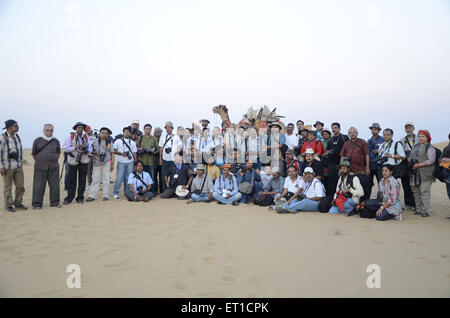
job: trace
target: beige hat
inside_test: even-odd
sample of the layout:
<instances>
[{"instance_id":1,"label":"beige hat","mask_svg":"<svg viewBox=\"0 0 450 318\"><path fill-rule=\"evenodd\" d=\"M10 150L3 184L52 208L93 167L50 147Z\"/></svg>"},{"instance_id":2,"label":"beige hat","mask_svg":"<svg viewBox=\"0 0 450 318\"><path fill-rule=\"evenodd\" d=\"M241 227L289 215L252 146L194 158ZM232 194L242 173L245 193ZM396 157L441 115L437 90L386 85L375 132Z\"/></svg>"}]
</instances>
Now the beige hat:
<instances>
[{"instance_id":1,"label":"beige hat","mask_svg":"<svg viewBox=\"0 0 450 318\"><path fill-rule=\"evenodd\" d=\"M404 126L405 126L405 127L409 125L414 127L414 124L411 122L406 122Z\"/></svg>"},{"instance_id":2,"label":"beige hat","mask_svg":"<svg viewBox=\"0 0 450 318\"><path fill-rule=\"evenodd\" d=\"M203 164L199 164L196 166L196 170L205 170L205 166Z\"/></svg>"},{"instance_id":3,"label":"beige hat","mask_svg":"<svg viewBox=\"0 0 450 318\"><path fill-rule=\"evenodd\" d=\"M307 154L313 154L314 156L315 153L313 149L311 148L307 148L305 152L305 156Z\"/></svg>"},{"instance_id":4,"label":"beige hat","mask_svg":"<svg viewBox=\"0 0 450 318\"><path fill-rule=\"evenodd\" d=\"M135 124L139 124L139 120L134 120L130 123Z\"/></svg>"},{"instance_id":5,"label":"beige hat","mask_svg":"<svg viewBox=\"0 0 450 318\"><path fill-rule=\"evenodd\" d=\"M174 128L173 123L169 121L167 122L166 123L164 127L164 128L168 128L166 127L169 126L173 128Z\"/></svg>"},{"instance_id":6,"label":"beige hat","mask_svg":"<svg viewBox=\"0 0 450 318\"><path fill-rule=\"evenodd\" d=\"M182 185L178 185L176 189L175 194L176 194L178 198L185 198L189 193L189 191L186 187L184 190Z\"/></svg>"},{"instance_id":7,"label":"beige hat","mask_svg":"<svg viewBox=\"0 0 450 318\"><path fill-rule=\"evenodd\" d=\"M272 167L271 171L273 175L274 172L275 173L279 173L279 167Z\"/></svg>"},{"instance_id":8,"label":"beige hat","mask_svg":"<svg viewBox=\"0 0 450 318\"><path fill-rule=\"evenodd\" d=\"M310 173L315 174L313 169L310 167L306 167L304 170L303 175L307 174L305 173Z\"/></svg>"}]
</instances>

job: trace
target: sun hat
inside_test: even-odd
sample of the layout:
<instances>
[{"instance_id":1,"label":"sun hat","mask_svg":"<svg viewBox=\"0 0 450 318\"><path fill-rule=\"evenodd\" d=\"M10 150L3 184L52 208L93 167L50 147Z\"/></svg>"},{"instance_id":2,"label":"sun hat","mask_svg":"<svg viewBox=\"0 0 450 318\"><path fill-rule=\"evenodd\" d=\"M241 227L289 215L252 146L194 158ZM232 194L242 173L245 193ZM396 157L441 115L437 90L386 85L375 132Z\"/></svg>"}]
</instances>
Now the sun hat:
<instances>
[{"instance_id":1,"label":"sun hat","mask_svg":"<svg viewBox=\"0 0 450 318\"><path fill-rule=\"evenodd\" d=\"M85 130L87 125L81 122L77 122L73 127L73 130L75 130L78 128L76 127L83 126L83 130Z\"/></svg>"},{"instance_id":2,"label":"sun hat","mask_svg":"<svg viewBox=\"0 0 450 318\"><path fill-rule=\"evenodd\" d=\"M373 123L372 126L369 127L369 129L375 128L379 130L381 130L380 124L378 123Z\"/></svg>"},{"instance_id":3,"label":"sun hat","mask_svg":"<svg viewBox=\"0 0 450 318\"><path fill-rule=\"evenodd\" d=\"M304 170L303 175L307 174L305 173L310 173L315 174L313 168L309 167L306 167Z\"/></svg>"},{"instance_id":4,"label":"sun hat","mask_svg":"<svg viewBox=\"0 0 450 318\"><path fill-rule=\"evenodd\" d=\"M324 124L324 123L320 121L316 121L316 123L312 126L315 127L319 124L322 125L323 128Z\"/></svg>"},{"instance_id":5,"label":"sun hat","mask_svg":"<svg viewBox=\"0 0 450 318\"><path fill-rule=\"evenodd\" d=\"M182 185L178 185L175 191L175 193L179 200L180 199L184 199L189 193L189 191L186 187L184 190Z\"/></svg>"}]
</instances>

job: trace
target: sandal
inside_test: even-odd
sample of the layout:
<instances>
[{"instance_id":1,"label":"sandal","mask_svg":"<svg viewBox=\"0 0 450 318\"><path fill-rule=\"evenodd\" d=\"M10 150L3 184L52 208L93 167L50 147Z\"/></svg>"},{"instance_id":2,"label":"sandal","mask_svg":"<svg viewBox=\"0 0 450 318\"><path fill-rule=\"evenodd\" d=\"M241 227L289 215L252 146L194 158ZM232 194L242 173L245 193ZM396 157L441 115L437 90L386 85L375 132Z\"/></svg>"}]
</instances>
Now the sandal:
<instances>
[{"instance_id":1,"label":"sandal","mask_svg":"<svg viewBox=\"0 0 450 318\"><path fill-rule=\"evenodd\" d=\"M420 216L425 217L429 217L429 214L425 212L424 212L420 214L422 215Z\"/></svg>"}]
</instances>

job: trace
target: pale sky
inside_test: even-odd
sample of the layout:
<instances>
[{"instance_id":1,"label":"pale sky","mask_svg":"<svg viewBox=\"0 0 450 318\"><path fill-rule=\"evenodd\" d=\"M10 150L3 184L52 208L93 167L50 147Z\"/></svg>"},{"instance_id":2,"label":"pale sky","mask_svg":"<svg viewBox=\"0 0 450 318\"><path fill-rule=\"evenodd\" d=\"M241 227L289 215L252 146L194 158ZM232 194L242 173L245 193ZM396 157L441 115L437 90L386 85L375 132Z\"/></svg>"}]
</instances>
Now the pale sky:
<instances>
[{"instance_id":1,"label":"pale sky","mask_svg":"<svg viewBox=\"0 0 450 318\"><path fill-rule=\"evenodd\" d=\"M313 1L261 0L174 0L162 1L140 0L0 0L0 124L11 118L18 120L24 145L30 147L34 138L42 134L42 124L49 122L55 124L55 136L63 141L76 121L83 121L97 128L108 126L116 134L134 119L162 127L167 119L178 125L187 126L203 117L209 118L213 124L220 125L220 118L213 115L211 108L219 104L227 104L232 122L238 121L250 105L276 107L279 114L286 116L285 123L302 119L309 125L320 119L329 127L332 121L339 121L345 133L350 126L356 126L362 138L369 138L369 126L374 122L393 129L395 140L404 135L403 125L405 121L413 121L417 129L429 128L434 142L446 141L449 132L450 96L450 1L446 0L317 0Z\"/></svg>"}]
</instances>

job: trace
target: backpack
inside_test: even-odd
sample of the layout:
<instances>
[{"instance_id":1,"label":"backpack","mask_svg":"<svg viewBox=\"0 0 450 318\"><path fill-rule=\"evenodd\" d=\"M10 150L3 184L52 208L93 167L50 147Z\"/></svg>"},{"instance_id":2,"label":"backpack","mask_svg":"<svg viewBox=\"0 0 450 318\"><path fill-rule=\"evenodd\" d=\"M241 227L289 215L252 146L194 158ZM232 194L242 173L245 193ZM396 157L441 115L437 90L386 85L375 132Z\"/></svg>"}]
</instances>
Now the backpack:
<instances>
[{"instance_id":1,"label":"backpack","mask_svg":"<svg viewBox=\"0 0 450 318\"><path fill-rule=\"evenodd\" d=\"M372 188L372 183L369 177L365 175L361 174L353 174L348 177L350 179L346 181L349 182L351 187L354 188L353 185L353 179L356 175L359 178L361 186L362 186L364 193L364 194L360 199L360 203L365 201L365 200L369 199Z\"/></svg>"},{"instance_id":2,"label":"backpack","mask_svg":"<svg viewBox=\"0 0 450 318\"><path fill-rule=\"evenodd\" d=\"M320 200L318 208L319 212L324 213L328 213L331 208L334 195L335 194L332 194L324 197Z\"/></svg>"},{"instance_id":3,"label":"backpack","mask_svg":"<svg viewBox=\"0 0 450 318\"><path fill-rule=\"evenodd\" d=\"M443 173L443 169L444 168L440 167L440 163L439 161L442 155L442 152L437 148L427 143L425 151L427 152L430 146L434 148L436 153L435 157L435 161L434 163L435 167L434 172L433 174L436 179L442 182L446 182L446 179Z\"/></svg>"},{"instance_id":4,"label":"backpack","mask_svg":"<svg viewBox=\"0 0 450 318\"><path fill-rule=\"evenodd\" d=\"M269 206L274 203L274 199L271 195L265 194L261 195L257 195L254 199L254 204L261 206Z\"/></svg>"}]
</instances>

